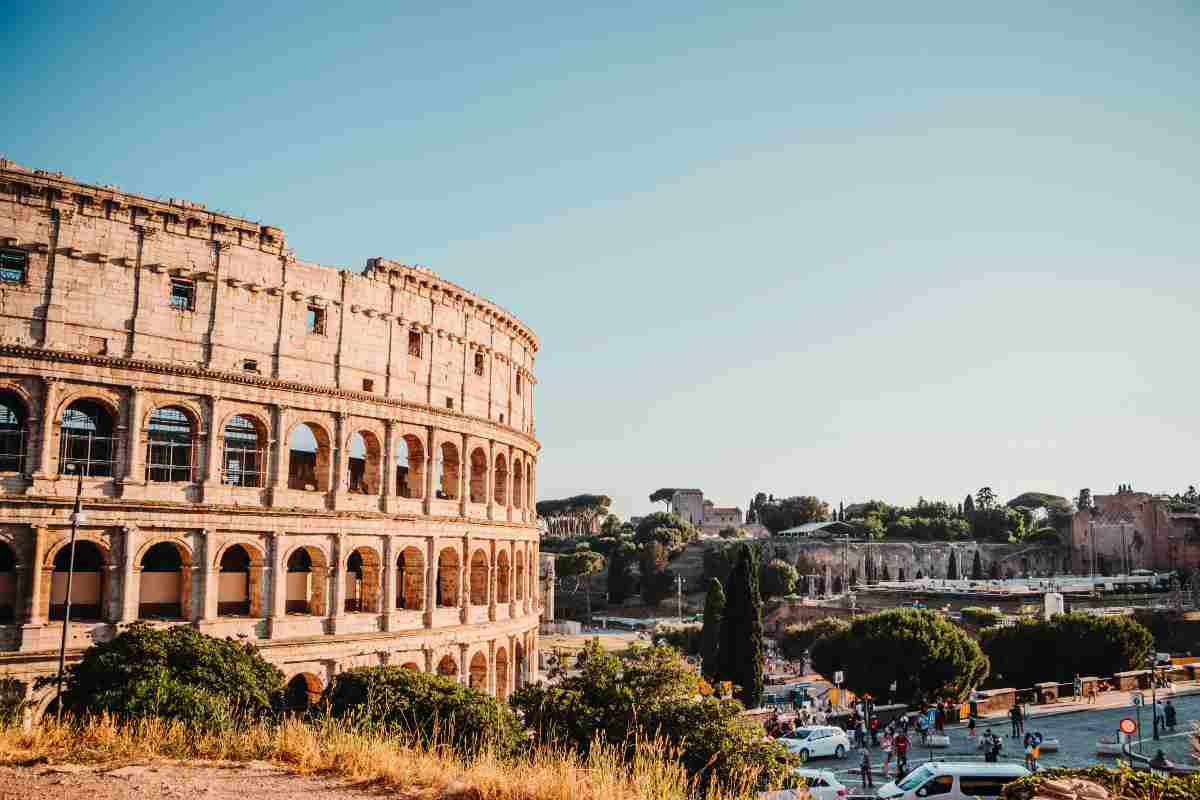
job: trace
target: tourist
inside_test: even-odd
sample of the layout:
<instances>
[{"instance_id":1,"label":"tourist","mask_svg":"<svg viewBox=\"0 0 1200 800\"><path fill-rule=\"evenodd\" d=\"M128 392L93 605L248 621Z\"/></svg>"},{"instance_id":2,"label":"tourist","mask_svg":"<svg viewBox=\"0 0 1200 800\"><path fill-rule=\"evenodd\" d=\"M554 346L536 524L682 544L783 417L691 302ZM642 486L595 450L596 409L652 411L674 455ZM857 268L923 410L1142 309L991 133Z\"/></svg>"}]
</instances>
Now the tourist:
<instances>
[{"instance_id":1,"label":"tourist","mask_svg":"<svg viewBox=\"0 0 1200 800\"><path fill-rule=\"evenodd\" d=\"M893 755L894 739L890 725L884 730L881 742L881 748L884 755L883 772L886 776L890 767Z\"/></svg>"},{"instance_id":2,"label":"tourist","mask_svg":"<svg viewBox=\"0 0 1200 800\"><path fill-rule=\"evenodd\" d=\"M1022 712L1020 707L1015 701L1009 713L1011 721L1011 738L1020 738L1023 731L1023 725Z\"/></svg>"},{"instance_id":3,"label":"tourist","mask_svg":"<svg viewBox=\"0 0 1200 800\"><path fill-rule=\"evenodd\" d=\"M864 748L862 752L860 764L860 773L863 788L873 787L873 782L871 772L871 764L870 760L869 749Z\"/></svg>"},{"instance_id":4,"label":"tourist","mask_svg":"<svg viewBox=\"0 0 1200 800\"><path fill-rule=\"evenodd\" d=\"M1078 701L1082 693L1082 681L1078 673L1076 673L1073 680L1073 700Z\"/></svg>"},{"instance_id":5,"label":"tourist","mask_svg":"<svg viewBox=\"0 0 1200 800\"><path fill-rule=\"evenodd\" d=\"M898 776L907 772L907 756L909 745L909 740L907 735L902 729L899 734L893 738L893 746L895 750L897 763L897 772Z\"/></svg>"},{"instance_id":6,"label":"tourist","mask_svg":"<svg viewBox=\"0 0 1200 800\"><path fill-rule=\"evenodd\" d=\"M973 714L969 716L968 723L968 736L973 739L976 735L976 718Z\"/></svg>"},{"instance_id":7,"label":"tourist","mask_svg":"<svg viewBox=\"0 0 1200 800\"><path fill-rule=\"evenodd\" d=\"M1169 699L1166 703L1164 710L1164 721L1167 728L1174 734L1177 721L1177 712L1172 702Z\"/></svg>"},{"instance_id":8,"label":"tourist","mask_svg":"<svg viewBox=\"0 0 1200 800\"><path fill-rule=\"evenodd\" d=\"M946 720L946 712L944 704L939 703L936 709L935 716L935 727L938 734L943 734Z\"/></svg>"}]
</instances>

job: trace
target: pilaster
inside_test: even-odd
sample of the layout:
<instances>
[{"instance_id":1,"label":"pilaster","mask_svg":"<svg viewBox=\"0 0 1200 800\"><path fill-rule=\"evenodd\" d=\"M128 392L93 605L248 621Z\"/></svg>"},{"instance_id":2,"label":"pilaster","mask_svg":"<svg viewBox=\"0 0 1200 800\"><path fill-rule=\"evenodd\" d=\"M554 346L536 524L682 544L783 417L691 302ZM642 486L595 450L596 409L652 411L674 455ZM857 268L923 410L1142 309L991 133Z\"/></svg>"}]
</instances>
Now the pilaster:
<instances>
[{"instance_id":1,"label":"pilaster","mask_svg":"<svg viewBox=\"0 0 1200 800\"><path fill-rule=\"evenodd\" d=\"M465 432L460 435L461 442L459 459L458 484L459 516L467 517L467 511L469 492L469 479L471 467L467 451L468 445L468 436Z\"/></svg>"},{"instance_id":2,"label":"pilaster","mask_svg":"<svg viewBox=\"0 0 1200 800\"><path fill-rule=\"evenodd\" d=\"M214 563L217 548L214 539L214 531L210 529L202 529L203 547L202 577L204 594L200 617L200 622L205 623L214 621L218 617L219 575L220 571L219 564Z\"/></svg>"},{"instance_id":3,"label":"pilaster","mask_svg":"<svg viewBox=\"0 0 1200 800\"><path fill-rule=\"evenodd\" d=\"M396 602L396 556L393 551L393 538L389 535L385 535L382 546L383 560L383 586L380 606L382 611L382 629L389 632L392 628L392 615Z\"/></svg>"},{"instance_id":4,"label":"pilaster","mask_svg":"<svg viewBox=\"0 0 1200 800\"><path fill-rule=\"evenodd\" d=\"M121 571L120 581L121 611L119 622L123 624L131 623L137 619L138 613L138 588L134 561L137 545L140 538L138 530L135 526L123 527Z\"/></svg>"},{"instance_id":5,"label":"pilaster","mask_svg":"<svg viewBox=\"0 0 1200 800\"><path fill-rule=\"evenodd\" d=\"M54 439L55 425L58 400L61 385L59 379L52 377L43 377L43 395L39 426L39 444L37 466L33 478L49 479L52 475L52 450Z\"/></svg>"},{"instance_id":6,"label":"pilaster","mask_svg":"<svg viewBox=\"0 0 1200 800\"><path fill-rule=\"evenodd\" d=\"M272 531L271 536L271 577L270 581L271 595L268 628L270 639L281 638L281 627L286 615L286 565L283 560L284 556L284 535L279 531Z\"/></svg>"},{"instance_id":7,"label":"pilaster","mask_svg":"<svg viewBox=\"0 0 1200 800\"><path fill-rule=\"evenodd\" d=\"M435 428L431 426L426 426L427 443L426 450L425 489L423 501L423 514L429 516L431 512L434 493L434 474L436 466L435 457Z\"/></svg>"},{"instance_id":8,"label":"pilaster","mask_svg":"<svg viewBox=\"0 0 1200 800\"><path fill-rule=\"evenodd\" d=\"M382 449L382 474L380 484L381 510L385 513L389 513L392 506L394 490L392 486L396 470L395 459L395 421L387 418L384 422L384 435L385 439Z\"/></svg>"}]
</instances>

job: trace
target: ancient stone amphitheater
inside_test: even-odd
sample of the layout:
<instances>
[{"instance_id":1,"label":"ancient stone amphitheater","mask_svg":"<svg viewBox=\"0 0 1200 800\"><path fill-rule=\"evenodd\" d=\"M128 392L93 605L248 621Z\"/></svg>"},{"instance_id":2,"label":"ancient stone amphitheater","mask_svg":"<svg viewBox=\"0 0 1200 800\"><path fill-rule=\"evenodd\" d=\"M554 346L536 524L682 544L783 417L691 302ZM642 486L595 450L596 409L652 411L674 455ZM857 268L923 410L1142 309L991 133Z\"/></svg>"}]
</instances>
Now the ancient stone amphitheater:
<instances>
[{"instance_id":1,"label":"ancient stone amphitheater","mask_svg":"<svg viewBox=\"0 0 1200 800\"><path fill-rule=\"evenodd\" d=\"M43 711L50 698L29 689L35 677L55 671L65 606L72 504L80 487L86 514L75 550L68 657L138 619L157 625L191 625L208 634L254 642L288 677L291 697L303 702L340 669L390 663L450 676L502 697L534 674L540 609L538 537L533 504L538 446L533 427L535 335L509 312L425 269L372 258L361 274L298 261L280 230L182 201L151 199L0 161L0 674Z\"/></svg>"}]
</instances>

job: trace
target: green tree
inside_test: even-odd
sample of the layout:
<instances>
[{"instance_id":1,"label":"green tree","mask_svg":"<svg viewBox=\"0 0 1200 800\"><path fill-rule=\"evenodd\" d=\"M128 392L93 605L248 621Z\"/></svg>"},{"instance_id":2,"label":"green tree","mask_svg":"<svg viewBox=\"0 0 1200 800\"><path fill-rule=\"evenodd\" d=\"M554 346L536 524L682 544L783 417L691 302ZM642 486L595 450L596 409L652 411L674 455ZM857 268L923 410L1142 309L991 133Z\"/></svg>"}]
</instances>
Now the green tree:
<instances>
[{"instance_id":1,"label":"green tree","mask_svg":"<svg viewBox=\"0 0 1200 800\"><path fill-rule=\"evenodd\" d=\"M675 488L661 488L649 495L649 502L654 503L662 502L666 505L668 514L671 510L674 494L679 490Z\"/></svg>"},{"instance_id":2,"label":"green tree","mask_svg":"<svg viewBox=\"0 0 1200 800\"><path fill-rule=\"evenodd\" d=\"M917 701L926 701L944 697L962 699L974 687L980 684L988 674L988 661L977 643L959 628L937 613L922 609L892 609L856 619L845 631L821 638L813 644L811 655L814 668L825 677L832 677L835 671L843 670L847 689L860 695L886 696L892 683L897 683L896 696Z\"/></svg>"},{"instance_id":3,"label":"green tree","mask_svg":"<svg viewBox=\"0 0 1200 800\"><path fill-rule=\"evenodd\" d=\"M786 626L777 640L779 647L785 658L792 661L798 661L806 655L818 639L835 634L840 633L849 628L849 623L845 620L834 617L828 617L811 623L803 624L794 624Z\"/></svg>"},{"instance_id":4,"label":"green tree","mask_svg":"<svg viewBox=\"0 0 1200 800\"><path fill-rule=\"evenodd\" d=\"M829 506L818 498L811 496L797 496L776 500L770 500L758 509L758 520L773 534L786 529L810 522L827 521L830 516Z\"/></svg>"},{"instance_id":5,"label":"green tree","mask_svg":"<svg viewBox=\"0 0 1200 800\"><path fill-rule=\"evenodd\" d=\"M665 547L668 558L673 558L683 551L687 546L699 540L699 531L690 523L673 513L656 512L645 517L639 522L634 535L634 542L640 546L652 541L660 543Z\"/></svg>"},{"instance_id":6,"label":"green tree","mask_svg":"<svg viewBox=\"0 0 1200 800\"><path fill-rule=\"evenodd\" d=\"M726 599L721 582L714 578L709 580L705 602L701 643L702 674L711 679L717 672L721 622L726 603Z\"/></svg>"},{"instance_id":7,"label":"green tree","mask_svg":"<svg viewBox=\"0 0 1200 800\"><path fill-rule=\"evenodd\" d=\"M964 515L971 515L975 510L975 503L971 494L967 494L963 502L962 507Z\"/></svg>"},{"instance_id":8,"label":"green tree","mask_svg":"<svg viewBox=\"0 0 1200 800\"><path fill-rule=\"evenodd\" d=\"M89 646L78 663L68 666L61 703L64 711L79 713L109 713L120 719L152 717L181 721L209 729L253 719L271 710L273 696L282 688L283 673L264 659L254 646L208 636L188 627L153 628L142 622L136 622L108 641ZM53 683L54 678L39 679L39 687Z\"/></svg>"},{"instance_id":9,"label":"green tree","mask_svg":"<svg viewBox=\"0 0 1200 800\"><path fill-rule=\"evenodd\" d=\"M1074 675L1109 675L1118 672L1141 668L1153 645L1153 638L1150 631L1130 617L1118 616L1099 617L1081 613L1056 615L1049 620L1022 620L1011 626L987 628L981 632L981 643L992 664L993 674L1003 675L1003 682L1009 686L1027 687L1039 682L1055 680L1062 682L1073 680Z\"/></svg>"},{"instance_id":10,"label":"green tree","mask_svg":"<svg viewBox=\"0 0 1200 800\"><path fill-rule=\"evenodd\" d=\"M762 606L758 582L757 552L752 548L741 544L738 549L738 559L730 577L720 632L717 679L730 681L737 688L735 696L748 708L759 708L763 691L763 672L764 662Z\"/></svg>"},{"instance_id":11,"label":"green tree","mask_svg":"<svg viewBox=\"0 0 1200 800\"><path fill-rule=\"evenodd\" d=\"M760 579L761 593L764 598L781 597L794 593L798 576L796 569L784 560L778 559L772 559L762 569Z\"/></svg>"},{"instance_id":12,"label":"green tree","mask_svg":"<svg viewBox=\"0 0 1200 800\"><path fill-rule=\"evenodd\" d=\"M983 579L983 572L981 558L979 550L975 550L973 558L971 572L971 579L977 581Z\"/></svg>"},{"instance_id":13,"label":"green tree","mask_svg":"<svg viewBox=\"0 0 1200 800\"><path fill-rule=\"evenodd\" d=\"M881 573L881 580L886 582L891 580L890 571L888 566L885 561L882 566Z\"/></svg>"},{"instance_id":14,"label":"green tree","mask_svg":"<svg viewBox=\"0 0 1200 800\"><path fill-rule=\"evenodd\" d=\"M961 610L962 617L964 621L979 628L985 628L999 624L1003 617L1000 613L981 607L968 606Z\"/></svg>"},{"instance_id":15,"label":"green tree","mask_svg":"<svg viewBox=\"0 0 1200 800\"><path fill-rule=\"evenodd\" d=\"M537 502L536 509L538 516L544 520L550 533L562 536L573 536L593 534L596 519L608 516L608 509L611 504L611 498L604 495L582 494L560 499L546 500Z\"/></svg>"},{"instance_id":16,"label":"green tree","mask_svg":"<svg viewBox=\"0 0 1200 800\"><path fill-rule=\"evenodd\" d=\"M487 749L502 757L516 753L525 740L520 724L510 706L481 691L465 687L453 679L396 666L360 667L337 674L324 692L322 702L332 717L351 720L356 724L368 723L382 731L411 735L428 745L444 743L446 738L462 753L471 754Z\"/></svg>"},{"instance_id":17,"label":"green tree","mask_svg":"<svg viewBox=\"0 0 1200 800\"><path fill-rule=\"evenodd\" d=\"M694 656L701 654L702 640L702 625L689 623L681 625L659 625L653 637L653 644L665 644L675 648L683 655Z\"/></svg>"},{"instance_id":18,"label":"green tree","mask_svg":"<svg viewBox=\"0 0 1200 800\"><path fill-rule=\"evenodd\" d=\"M1001 577L999 561L993 561L989 568L989 578L993 580L997 580Z\"/></svg>"},{"instance_id":19,"label":"green tree","mask_svg":"<svg viewBox=\"0 0 1200 800\"><path fill-rule=\"evenodd\" d=\"M739 538L745 534L740 528L736 528L731 526L726 527L721 529L718 534L721 539L734 539Z\"/></svg>"},{"instance_id":20,"label":"green tree","mask_svg":"<svg viewBox=\"0 0 1200 800\"><path fill-rule=\"evenodd\" d=\"M613 548L610 558L607 578L608 598L609 602L618 604L623 603L632 595L636 587L637 580L633 568L637 560L637 548L630 540L623 540Z\"/></svg>"},{"instance_id":21,"label":"green tree","mask_svg":"<svg viewBox=\"0 0 1200 800\"><path fill-rule=\"evenodd\" d=\"M948 560L947 572L946 576L947 580L958 580L958 564L957 553L952 550Z\"/></svg>"},{"instance_id":22,"label":"green tree","mask_svg":"<svg viewBox=\"0 0 1200 800\"><path fill-rule=\"evenodd\" d=\"M557 555L555 561L555 572L559 579L568 580L574 577L574 587L573 592L577 593L582 585L586 595L587 619L591 620L591 599L592 587L591 582L592 576L601 571L605 565L605 558L598 553L590 550L585 543L580 543L580 549L573 553Z\"/></svg>"},{"instance_id":23,"label":"green tree","mask_svg":"<svg viewBox=\"0 0 1200 800\"><path fill-rule=\"evenodd\" d=\"M757 788L754 783L780 787L788 781L792 760L777 743L765 740L760 727L743 716L740 702L702 696L699 676L670 648L633 646L622 658L591 642L584 648L579 674L565 675L555 685L536 684L522 687L511 698L539 742L587 753L597 742L621 748L632 759L640 742L656 736L678 750L678 758L696 782L700 797L714 787L738 794Z\"/></svg>"},{"instance_id":24,"label":"green tree","mask_svg":"<svg viewBox=\"0 0 1200 800\"><path fill-rule=\"evenodd\" d=\"M649 541L642 544L639 550L639 558L641 577L640 591L644 602L650 605L656 605L672 593L674 576L666 567L668 559L666 546L656 541Z\"/></svg>"},{"instance_id":25,"label":"green tree","mask_svg":"<svg viewBox=\"0 0 1200 800\"><path fill-rule=\"evenodd\" d=\"M979 510L986 510L991 508L995 505L996 499L994 492L991 488L986 486L979 489L976 494L975 505Z\"/></svg>"},{"instance_id":26,"label":"green tree","mask_svg":"<svg viewBox=\"0 0 1200 800\"><path fill-rule=\"evenodd\" d=\"M731 543L722 543L712 547L705 547L702 558L704 580L717 579L724 586L728 585L729 576L733 568L737 556L738 548L743 545ZM755 545L744 545L755 547Z\"/></svg>"}]
</instances>

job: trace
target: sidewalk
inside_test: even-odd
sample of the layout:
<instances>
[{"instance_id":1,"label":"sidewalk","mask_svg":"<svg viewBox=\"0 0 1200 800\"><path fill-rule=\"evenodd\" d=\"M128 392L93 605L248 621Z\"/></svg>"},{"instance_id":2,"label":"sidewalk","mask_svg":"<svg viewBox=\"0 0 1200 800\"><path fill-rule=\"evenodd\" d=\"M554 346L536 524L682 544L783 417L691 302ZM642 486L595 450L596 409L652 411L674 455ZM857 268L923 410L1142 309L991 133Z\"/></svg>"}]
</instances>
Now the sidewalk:
<instances>
[{"instance_id":1,"label":"sidewalk","mask_svg":"<svg viewBox=\"0 0 1200 800\"><path fill-rule=\"evenodd\" d=\"M1096 702L1090 703L1085 700L1077 701L1073 698L1065 699L1050 704L1028 705L1028 718L1042 717L1096 710L1102 710L1126 707L1130 705L1130 691L1113 690L1097 695ZM1159 699L1167 699L1200 693L1200 681L1175 681L1170 689L1157 689ZM987 721L1007 721L1009 712L1006 708L979 715L977 724ZM967 724L963 722L945 726L948 729L965 729ZM1150 702L1151 691L1147 690L1140 690L1146 699L1146 704Z\"/></svg>"}]
</instances>

